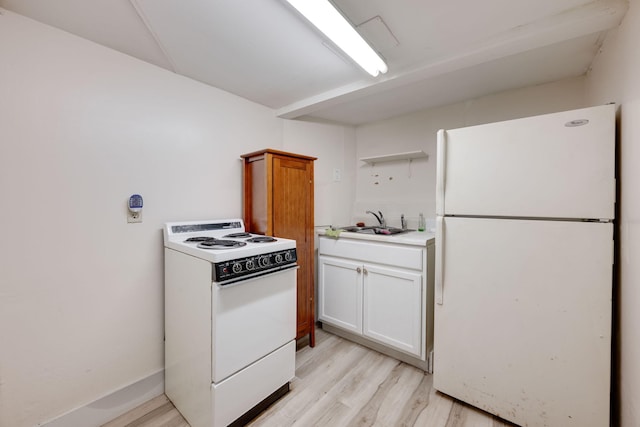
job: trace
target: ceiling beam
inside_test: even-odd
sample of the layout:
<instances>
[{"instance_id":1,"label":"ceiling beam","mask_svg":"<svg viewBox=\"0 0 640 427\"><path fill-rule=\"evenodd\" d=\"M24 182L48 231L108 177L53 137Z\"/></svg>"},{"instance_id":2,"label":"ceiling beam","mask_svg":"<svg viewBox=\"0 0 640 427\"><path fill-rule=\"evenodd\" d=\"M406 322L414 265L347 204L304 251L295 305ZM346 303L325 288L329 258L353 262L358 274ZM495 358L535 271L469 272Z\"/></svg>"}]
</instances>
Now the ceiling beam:
<instances>
[{"instance_id":1,"label":"ceiling beam","mask_svg":"<svg viewBox=\"0 0 640 427\"><path fill-rule=\"evenodd\" d=\"M617 27L627 11L628 3L623 0L597 0L591 3L538 20L526 25L515 27L493 38L468 46L443 58L439 58L412 68L395 72L391 71L384 76L375 80L364 80L313 96L276 110L276 115L281 118L292 119L311 114L316 111L420 81L430 79L451 72L470 67L527 51L551 45L590 34L598 33Z\"/></svg>"}]
</instances>

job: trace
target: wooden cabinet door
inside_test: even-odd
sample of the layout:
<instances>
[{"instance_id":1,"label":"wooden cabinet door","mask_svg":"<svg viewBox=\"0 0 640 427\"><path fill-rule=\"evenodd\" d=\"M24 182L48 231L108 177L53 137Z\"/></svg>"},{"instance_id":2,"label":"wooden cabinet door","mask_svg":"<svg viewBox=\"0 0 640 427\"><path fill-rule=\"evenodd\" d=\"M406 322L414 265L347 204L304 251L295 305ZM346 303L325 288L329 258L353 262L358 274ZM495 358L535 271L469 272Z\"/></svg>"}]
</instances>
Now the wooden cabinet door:
<instances>
[{"instance_id":1,"label":"wooden cabinet door","mask_svg":"<svg viewBox=\"0 0 640 427\"><path fill-rule=\"evenodd\" d=\"M313 240L313 162L308 160L286 157L274 156L272 166L272 198L273 208L271 213L272 235L296 240L299 260L297 291L297 337L299 338L309 333L313 326L314 318L314 303L313 280L314 273L313 262L314 245Z\"/></svg>"},{"instance_id":2,"label":"wooden cabinet door","mask_svg":"<svg viewBox=\"0 0 640 427\"><path fill-rule=\"evenodd\" d=\"M422 315L422 274L365 264L363 268L363 318L363 335L407 353L420 357L422 353L423 320Z\"/></svg>"},{"instance_id":3,"label":"wooden cabinet door","mask_svg":"<svg viewBox=\"0 0 640 427\"><path fill-rule=\"evenodd\" d=\"M320 255L318 259L318 309L319 320L326 323L362 335L362 264Z\"/></svg>"}]
</instances>

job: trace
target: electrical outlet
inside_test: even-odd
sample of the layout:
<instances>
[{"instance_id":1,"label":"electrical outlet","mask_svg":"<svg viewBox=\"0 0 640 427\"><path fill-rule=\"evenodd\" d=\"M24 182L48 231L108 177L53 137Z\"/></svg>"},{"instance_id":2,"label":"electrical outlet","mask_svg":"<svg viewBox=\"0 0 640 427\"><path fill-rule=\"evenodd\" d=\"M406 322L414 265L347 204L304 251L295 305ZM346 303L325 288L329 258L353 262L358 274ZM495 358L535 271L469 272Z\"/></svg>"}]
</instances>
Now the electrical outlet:
<instances>
[{"instance_id":1,"label":"electrical outlet","mask_svg":"<svg viewBox=\"0 0 640 427\"><path fill-rule=\"evenodd\" d=\"M142 212L138 212L134 213L135 212L128 211L127 214L127 223L141 223L142 221Z\"/></svg>"},{"instance_id":2,"label":"electrical outlet","mask_svg":"<svg viewBox=\"0 0 640 427\"><path fill-rule=\"evenodd\" d=\"M338 168L334 168L333 171L333 181L336 182L340 182L341 180L341 170Z\"/></svg>"}]
</instances>

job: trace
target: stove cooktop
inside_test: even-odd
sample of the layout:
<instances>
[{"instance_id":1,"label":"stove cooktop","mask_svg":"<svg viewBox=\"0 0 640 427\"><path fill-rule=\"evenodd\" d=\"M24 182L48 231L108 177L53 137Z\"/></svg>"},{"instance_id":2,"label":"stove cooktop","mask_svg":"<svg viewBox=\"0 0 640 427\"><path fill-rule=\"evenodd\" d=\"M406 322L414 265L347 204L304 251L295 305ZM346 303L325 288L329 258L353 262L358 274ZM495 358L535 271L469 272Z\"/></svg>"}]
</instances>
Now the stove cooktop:
<instances>
[{"instance_id":1,"label":"stove cooktop","mask_svg":"<svg viewBox=\"0 0 640 427\"><path fill-rule=\"evenodd\" d=\"M281 255L277 259L282 259L281 263L285 263L285 254L290 253L288 259L295 259L295 250L296 244L295 240L253 234L246 232L243 221L239 219L217 220L167 223L164 228L164 243L165 247L192 255L214 263L219 263L236 260L244 260L245 263L253 257L254 265L258 267L259 255L273 254L273 263L277 264L275 255ZM290 255L292 248L294 255ZM249 262L249 268L253 264Z\"/></svg>"}]
</instances>

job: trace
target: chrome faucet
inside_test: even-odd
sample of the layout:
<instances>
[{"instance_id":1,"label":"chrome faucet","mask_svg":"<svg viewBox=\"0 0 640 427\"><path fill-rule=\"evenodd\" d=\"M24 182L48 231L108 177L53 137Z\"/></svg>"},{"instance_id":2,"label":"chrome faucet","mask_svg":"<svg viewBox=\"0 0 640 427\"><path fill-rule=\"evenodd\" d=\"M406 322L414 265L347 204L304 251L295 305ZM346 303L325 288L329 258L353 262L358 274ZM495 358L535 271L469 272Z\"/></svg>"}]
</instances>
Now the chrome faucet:
<instances>
[{"instance_id":1,"label":"chrome faucet","mask_svg":"<svg viewBox=\"0 0 640 427\"><path fill-rule=\"evenodd\" d=\"M371 214L376 218L379 223L380 227L385 228L386 228L386 221L381 211L378 211L378 214L377 214L372 211L366 211L366 213Z\"/></svg>"},{"instance_id":2,"label":"chrome faucet","mask_svg":"<svg viewBox=\"0 0 640 427\"><path fill-rule=\"evenodd\" d=\"M407 228L407 223L404 214L401 214L401 228L404 230L408 229Z\"/></svg>"}]
</instances>

